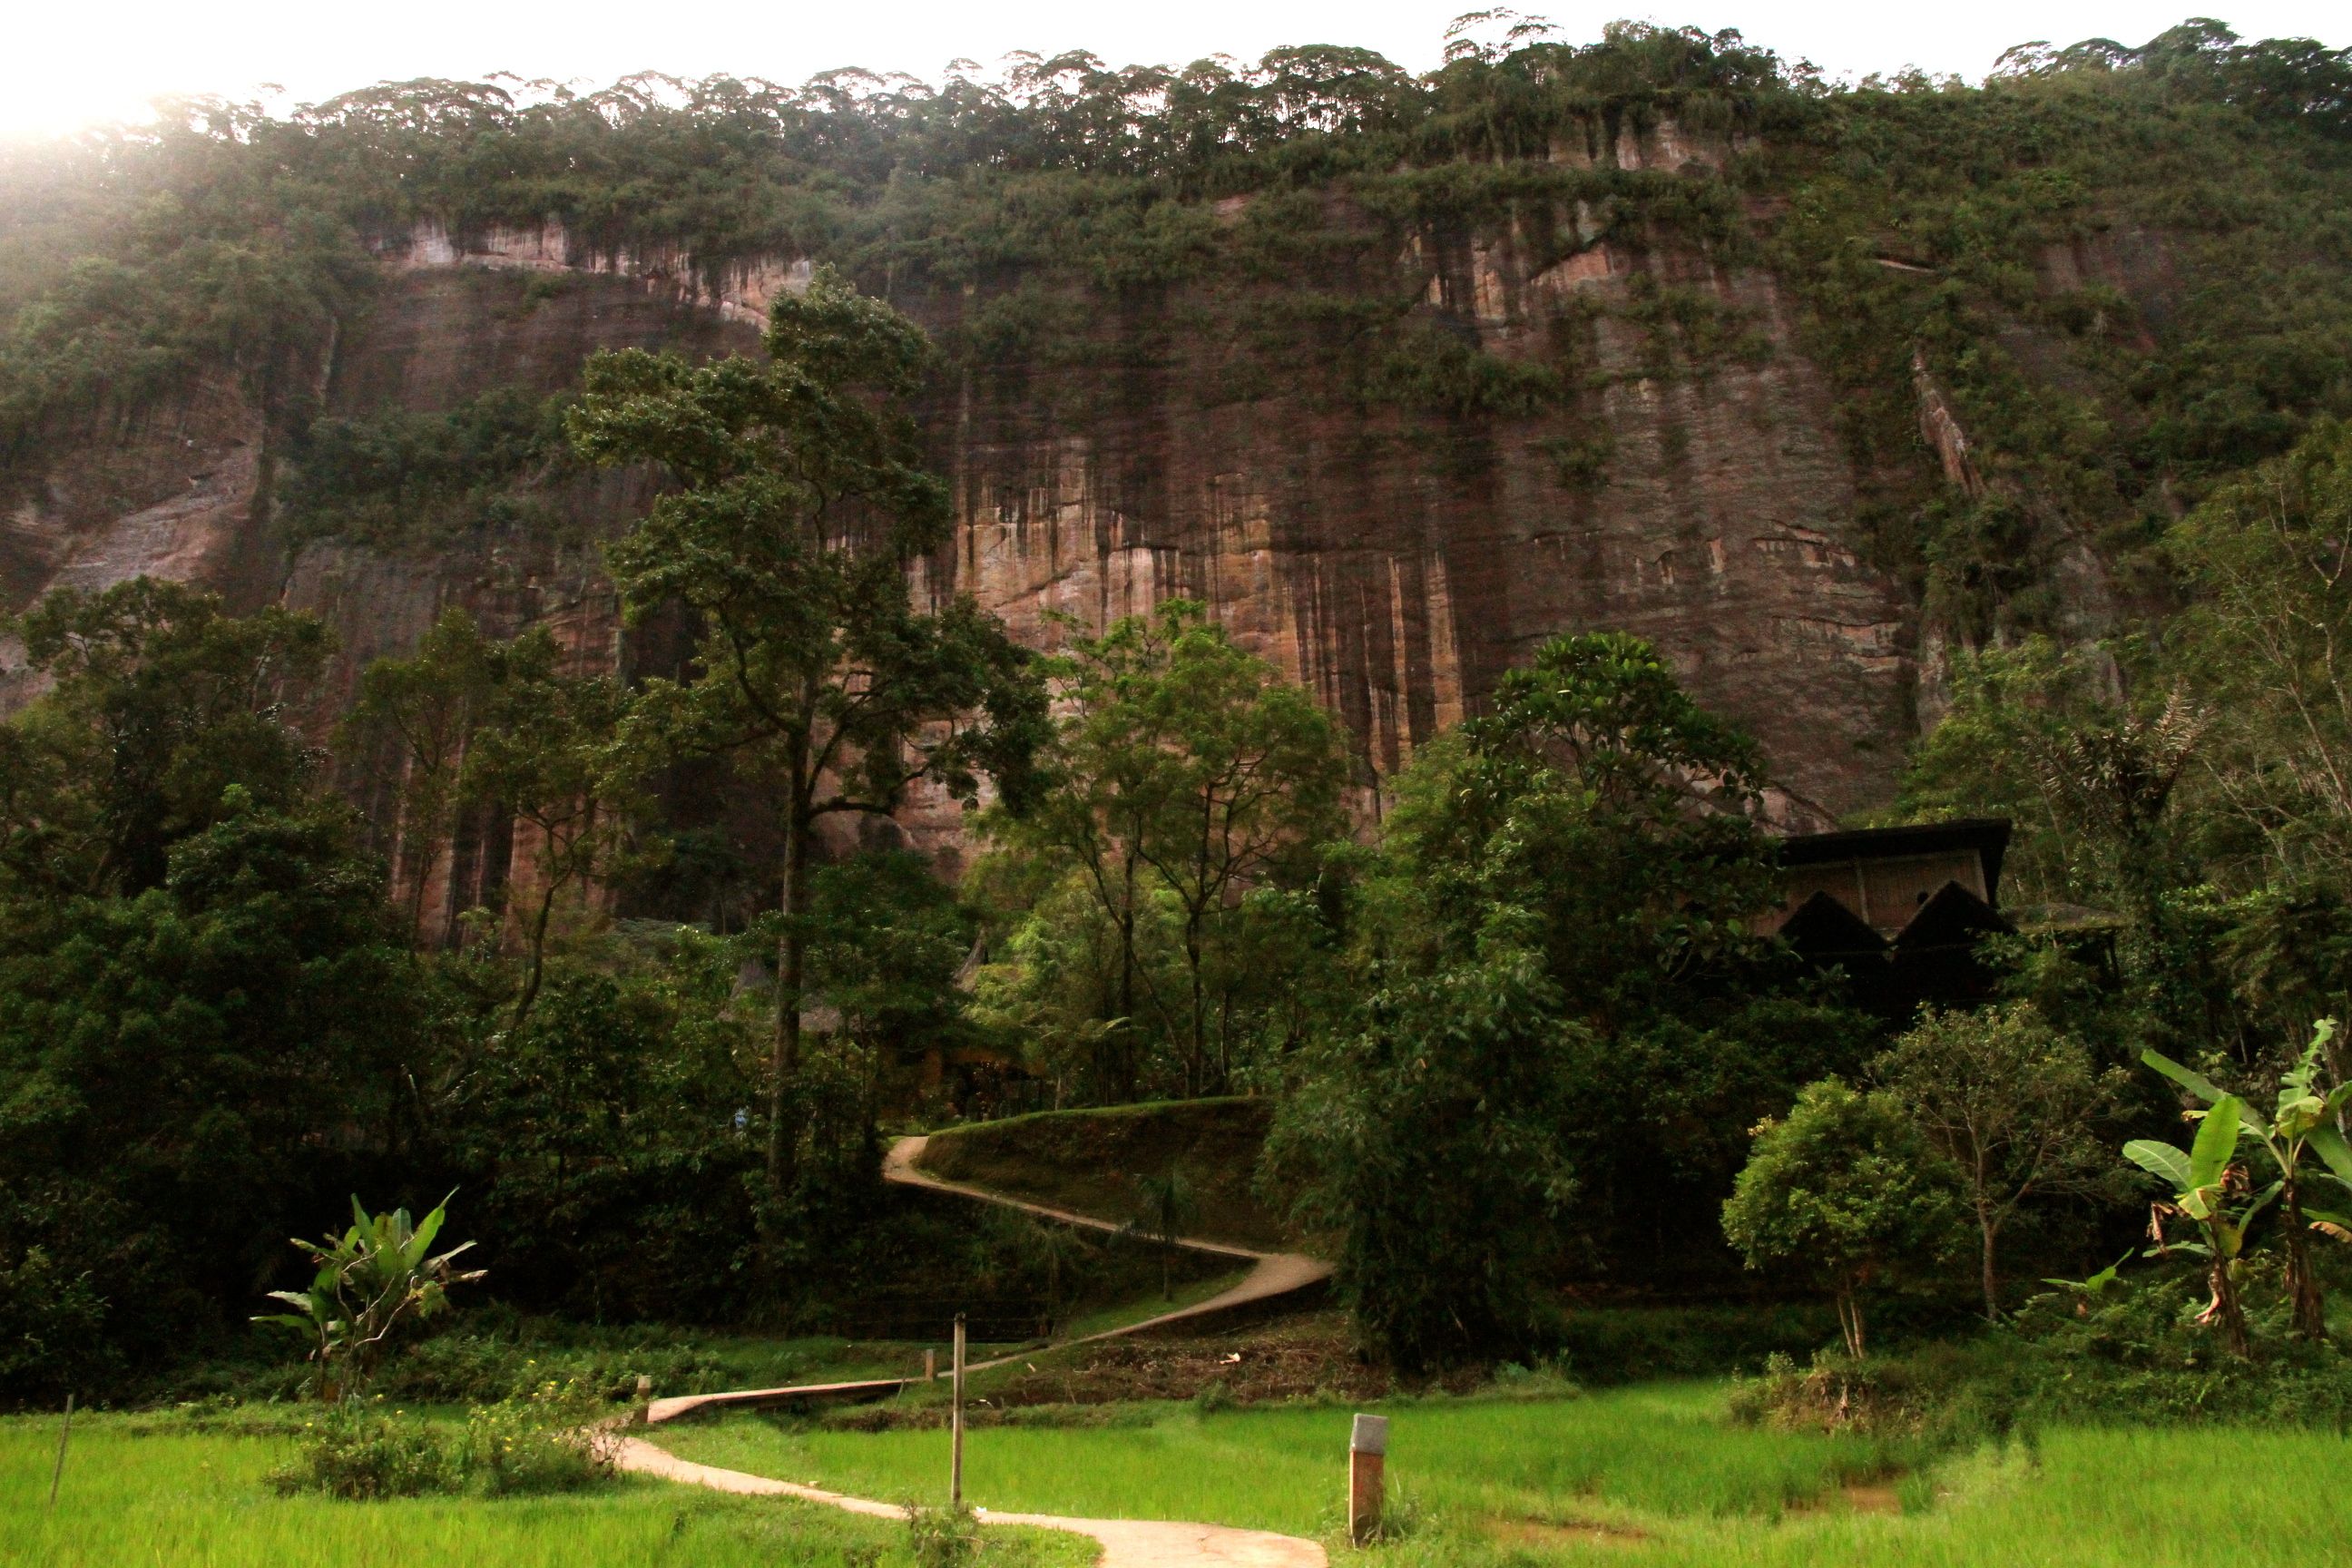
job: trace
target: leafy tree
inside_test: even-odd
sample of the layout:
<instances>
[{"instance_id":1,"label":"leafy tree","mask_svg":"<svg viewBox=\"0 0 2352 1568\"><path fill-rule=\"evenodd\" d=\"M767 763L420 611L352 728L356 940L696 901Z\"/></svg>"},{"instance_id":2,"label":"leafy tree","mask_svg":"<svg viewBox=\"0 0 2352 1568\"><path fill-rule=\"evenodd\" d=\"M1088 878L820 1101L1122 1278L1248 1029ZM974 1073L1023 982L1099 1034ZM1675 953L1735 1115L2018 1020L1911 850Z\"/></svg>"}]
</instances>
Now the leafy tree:
<instances>
[{"instance_id":1,"label":"leafy tree","mask_svg":"<svg viewBox=\"0 0 2352 1568\"><path fill-rule=\"evenodd\" d=\"M497 651L483 722L467 750L460 777L467 795L502 805L533 831L529 846L531 905L520 914L526 968L509 1026L519 1026L527 1019L541 986L551 920L558 900L568 888L587 891L614 872L630 843L628 811L642 770L624 729L632 701L622 681L605 675L567 673L565 655L547 628L537 627Z\"/></svg>"},{"instance_id":2,"label":"leafy tree","mask_svg":"<svg viewBox=\"0 0 2352 1568\"><path fill-rule=\"evenodd\" d=\"M2098 1138L2098 1126L2118 1110L2119 1073L2100 1073L2083 1042L2054 1030L2029 1005L2013 1004L1975 1012L1931 1012L1874 1064L1876 1079L1903 1103L1931 1147L1958 1173L1962 1195L1978 1228L1980 1284L1988 1320L1999 1317L1998 1244L2003 1228L2027 1201L2106 1193L2111 1158Z\"/></svg>"},{"instance_id":3,"label":"leafy tree","mask_svg":"<svg viewBox=\"0 0 2352 1568\"><path fill-rule=\"evenodd\" d=\"M173 845L223 819L226 792L234 784L248 803L277 810L294 809L311 787L310 755L279 710L283 689L314 674L331 647L327 631L315 618L273 606L244 618L226 615L216 595L142 576L92 595L58 589L14 623L29 667L52 679L53 688L12 724L0 752L0 842L17 889L51 894L137 894L163 883Z\"/></svg>"},{"instance_id":4,"label":"leafy tree","mask_svg":"<svg viewBox=\"0 0 2352 1568\"><path fill-rule=\"evenodd\" d=\"M297 1214L343 1178L362 1148L399 1149L410 1135L402 1068L414 1046L415 974L390 921L378 868L352 850L347 819L323 808L289 817L230 789L220 821L173 847L163 885L131 899L73 899L0 929L0 1247L36 1245L108 1302L108 1334L129 1354L148 1358L184 1345L252 1286Z\"/></svg>"},{"instance_id":5,"label":"leafy tree","mask_svg":"<svg viewBox=\"0 0 2352 1568\"><path fill-rule=\"evenodd\" d=\"M774 1026L768 1088L768 1164L772 1187L787 1187L801 1056L810 875L819 824L830 815L887 815L919 780L971 799L985 773L1007 799L1020 800L1044 726L1044 701L1023 651L966 598L928 614L910 603L908 567L942 538L950 519L945 487L921 468L909 423L898 405L919 385L929 351L918 327L827 276L775 301L766 335L767 363L735 356L705 364L634 351L598 354L584 372L585 395L567 418L575 445L593 461L656 463L677 480L634 534L610 547L607 560L632 616L682 603L698 626L694 666L684 680L646 682L642 712L672 744L729 756L774 802L782 843Z\"/></svg>"},{"instance_id":6,"label":"leafy tree","mask_svg":"<svg viewBox=\"0 0 2352 1568\"><path fill-rule=\"evenodd\" d=\"M2037 635L2011 647L1958 652L1949 668L1950 706L1910 753L1894 815L1902 820L1930 820L1957 816L1998 816L2014 824L2002 877L2012 904L2104 900L2116 895L2117 872L2135 869L2134 853L2145 858L2159 833L2164 809L2188 756L2181 731L2187 713L2148 718L2134 713L2121 698L2116 663L2105 648L2069 647Z\"/></svg>"},{"instance_id":7,"label":"leafy tree","mask_svg":"<svg viewBox=\"0 0 2352 1568\"><path fill-rule=\"evenodd\" d=\"M509 1026L519 1028L528 1017L542 982L551 923L562 895L608 882L626 868L631 809L639 804L639 779L648 764L631 745L624 725L633 705L625 686L614 677L568 669L574 661L543 626L504 643L484 637L469 613L454 608L443 614L413 657L379 658L362 673L359 699L342 727L347 744L389 737L399 758L399 848L413 929L421 928L430 877L449 852L457 812L469 805L493 806L527 828L520 885L508 889L530 900L512 911L525 957Z\"/></svg>"},{"instance_id":8,"label":"leafy tree","mask_svg":"<svg viewBox=\"0 0 2352 1568\"><path fill-rule=\"evenodd\" d=\"M1946 1244L1958 1210L1955 1172L1934 1152L1892 1092L1860 1092L1834 1079L1807 1086L1786 1116L1759 1124L1750 1158L1723 1210L1724 1233L1752 1268L1783 1267L1820 1279L1832 1290L1848 1353L1859 1358L1867 1348L1861 1293L1875 1278L1935 1256Z\"/></svg>"},{"instance_id":9,"label":"leafy tree","mask_svg":"<svg viewBox=\"0 0 2352 1568\"><path fill-rule=\"evenodd\" d=\"M2109 722L2076 723L2033 751L2032 759L2043 773L2045 787L2101 859L2105 883L2119 893L2142 927L2160 942L2168 933L2166 894L2189 879L2168 821L2168 810L2183 773L2189 765L2207 721L2177 689L2153 714L2126 713Z\"/></svg>"},{"instance_id":10,"label":"leafy tree","mask_svg":"<svg viewBox=\"0 0 2352 1568\"><path fill-rule=\"evenodd\" d=\"M2352 424L2319 422L2293 451L2223 485L2171 531L2167 549L2196 598L2174 632L2177 667L2216 720L2203 785L2270 864L2290 880L2317 873L2340 884L2352 870Z\"/></svg>"},{"instance_id":11,"label":"leafy tree","mask_svg":"<svg viewBox=\"0 0 2352 1568\"><path fill-rule=\"evenodd\" d=\"M113 1384L121 1374L119 1352L108 1332L108 1302L93 1289L88 1270L70 1275L54 1261L45 1247L31 1245L12 1263L0 1263L0 1383L12 1401L44 1405L70 1394L88 1394ZM0 1232L16 1227L0 1223Z\"/></svg>"},{"instance_id":12,"label":"leafy tree","mask_svg":"<svg viewBox=\"0 0 2352 1568\"><path fill-rule=\"evenodd\" d=\"M1570 1013L1605 1032L1666 1005L1717 963L1748 951L1747 919L1770 902L1774 876L1767 844L1746 814L1760 790L1761 762L1751 740L1694 702L1654 648L1641 638L1612 633L1556 637L1498 682L1487 712L1464 724L1458 742L1423 748L1399 784L1387 825L1380 906L1394 911L1379 936L1394 950L1469 956L1492 932L1507 931L1540 952Z\"/></svg>"},{"instance_id":13,"label":"leafy tree","mask_svg":"<svg viewBox=\"0 0 2352 1568\"><path fill-rule=\"evenodd\" d=\"M909 850L863 853L819 869L811 879L809 972L812 993L837 1009L845 1033L874 1052L897 1052L945 1040L966 1029L957 982L972 949L976 923L928 858Z\"/></svg>"},{"instance_id":14,"label":"leafy tree","mask_svg":"<svg viewBox=\"0 0 2352 1568\"><path fill-rule=\"evenodd\" d=\"M1018 1043L1025 1067L1053 1086L1055 1108L1076 1100L1118 1103L1136 1099L1142 1083L1135 1030L1118 1006L1118 985L1125 955L1116 926L1103 917L1093 890L1074 875L1047 881L1043 891L1022 890L1023 909L990 962L977 970L968 1016L981 1026ZM974 868L973 881L984 897L993 875L1017 858L1000 854L986 857Z\"/></svg>"},{"instance_id":15,"label":"leafy tree","mask_svg":"<svg viewBox=\"0 0 2352 1568\"><path fill-rule=\"evenodd\" d=\"M434 1101L434 1151L468 1191L478 1192L478 1236L499 1260L500 1293L521 1306L604 1319L703 1320L742 1312L761 1301L750 1258L761 1160L756 1138L738 1119L759 1089L757 1032L734 1008L740 947L686 929L666 932L643 951L609 936L598 948L551 959L541 1000L520 1028L507 1026L511 1001L502 979L484 1004L455 1023L451 1084Z\"/></svg>"},{"instance_id":16,"label":"leafy tree","mask_svg":"<svg viewBox=\"0 0 2352 1568\"><path fill-rule=\"evenodd\" d=\"M357 752L386 737L396 759L395 868L404 889L414 940L424 942L425 904L434 872L447 847L464 795L462 771L471 742L484 718L496 678L494 647L468 612L452 606L426 633L412 657L374 659L362 674L355 703L340 728L344 746Z\"/></svg>"},{"instance_id":17,"label":"leafy tree","mask_svg":"<svg viewBox=\"0 0 2352 1568\"><path fill-rule=\"evenodd\" d=\"M1347 1030L1308 1047L1300 1081L1279 1109L1266 1147L1267 1180L1297 1192L1299 1217L1339 1240L1338 1281L1367 1341L1408 1373L1491 1356L1526 1356L1549 1330L1542 1263L1556 1254L1559 1221L1577 1189L1558 1131L1577 1098L1595 1091L1570 1070L1580 1027L1562 1017L1561 997L1536 953L1496 946L1485 957L1420 976L1396 972L1365 1002Z\"/></svg>"},{"instance_id":18,"label":"leafy tree","mask_svg":"<svg viewBox=\"0 0 2352 1568\"><path fill-rule=\"evenodd\" d=\"M1081 639L1053 668L1067 714L1053 754L1057 784L1023 816L992 818L992 831L1006 847L1068 866L1117 939L1117 969L1111 1016L1131 1022L1147 1005L1181 1052L1183 1093L1213 1092L1232 1079L1232 989L1218 994L1219 973L1240 981L1239 966L1219 963L1251 924L1243 896L1260 884L1300 881L1312 873L1311 847L1340 832L1347 765L1336 725L1307 694L1233 642L1199 603L1171 599L1150 617L1125 617L1095 639ZM1171 902L1181 994L1166 995L1144 951L1156 895Z\"/></svg>"},{"instance_id":19,"label":"leafy tree","mask_svg":"<svg viewBox=\"0 0 2352 1568\"><path fill-rule=\"evenodd\" d=\"M1777 990L1782 975L1762 964L1733 970L1719 981L1724 994L1685 1001L1675 1009L1634 1021L1608 1037L1594 1033L1571 1045L1574 1074L1583 1081L1612 1085L1611 1095L1580 1098L1559 1130L1584 1191L1570 1215L1571 1244L1580 1275L1621 1278L1653 1270L1663 1283L1674 1279L1716 1280L1729 1273L1719 1231L1690 1217L1711 1215L1728 1194L1748 1156L1756 1123L1791 1103L1803 1085L1824 1077L1858 1072L1883 1043L1884 1025L1826 998Z\"/></svg>"}]
</instances>

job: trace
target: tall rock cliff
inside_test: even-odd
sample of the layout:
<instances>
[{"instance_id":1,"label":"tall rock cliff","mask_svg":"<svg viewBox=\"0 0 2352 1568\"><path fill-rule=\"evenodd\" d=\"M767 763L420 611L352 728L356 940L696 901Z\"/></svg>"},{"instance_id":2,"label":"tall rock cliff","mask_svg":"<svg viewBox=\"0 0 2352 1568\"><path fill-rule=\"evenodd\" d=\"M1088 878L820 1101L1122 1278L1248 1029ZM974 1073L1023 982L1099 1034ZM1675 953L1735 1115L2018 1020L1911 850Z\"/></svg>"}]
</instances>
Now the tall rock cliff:
<instances>
[{"instance_id":1,"label":"tall rock cliff","mask_svg":"<svg viewBox=\"0 0 2352 1568\"><path fill-rule=\"evenodd\" d=\"M1567 365L1570 390L1537 408L1439 410L1336 397L1318 367L1242 363L1227 311L1183 284L1138 295L1013 278L995 297L1036 297L1077 326L1046 353L971 357L943 378L924 421L958 508L955 540L919 573L922 592L971 594L1041 647L1064 616L1090 627L1177 595L1204 599L1238 637L1316 693L1359 735L1368 778L1391 772L1546 637L1613 627L1652 637L1706 700L1752 727L1771 756L1788 816L1812 821L1884 798L1908 726L1911 673L1905 598L1846 539L1859 481L1839 439L1830 388L1800 348L1791 305L1771 272L1636 225L1603 228L1585 206L1540 234L1527 223L1428 225L1334 291L1411 302L1409 315L1485 365ZM18 604L54 585L98 586L142 572L213 583L245 605L274 597L325 616L341 638L335 702L369 658L410 648L444 605L465 605L496 632L549 619L593 663L630 658L593 544L626 526L650 494L643 477L565 477L541 486L541 527L506 526L394 542L290 537L271 505L276 456L257 414L228 389L209 387L73 451L10 520L6 583ZM755 352L767 300L809 276L807 258L762 258L707 278L680 255L592 249L555 227L457 234L430 223L379 242L383 279L365 310L339 323L315 376L324 414L350 420L455 409L498 388L560 392L592 351L632 344L698 355ZM1666 363L1640 305L1664 295L1741 330L1741 351L1705 364ZM973 340L991 296L917 287L892 297L944 339ZM1670 124L1600 150L1601 163L1706 174L1705 155ZM1220 226L1247 221L1246 198L1216 205Z\"/></svg>"}]
</instances>

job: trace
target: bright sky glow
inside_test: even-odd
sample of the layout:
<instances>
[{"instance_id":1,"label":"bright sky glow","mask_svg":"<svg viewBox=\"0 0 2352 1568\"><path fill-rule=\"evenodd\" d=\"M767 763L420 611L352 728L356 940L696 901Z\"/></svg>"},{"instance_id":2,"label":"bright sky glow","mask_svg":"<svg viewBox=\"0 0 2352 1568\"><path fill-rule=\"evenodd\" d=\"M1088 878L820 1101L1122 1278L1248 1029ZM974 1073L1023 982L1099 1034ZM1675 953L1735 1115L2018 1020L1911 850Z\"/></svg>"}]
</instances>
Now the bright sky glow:
<instances>
[{"instance_id":1,"label":"bright sky glow","mask_svg":"<svg viewBox=\"0 0 2352 1568\"><path fill-rule=\"evenodd\" d=\"M666 6L639 0L112 0L105 5L26 2L0 24L0 138L50 134L104 121L140 118L149 98L171 92L207 92L245 99L275 83L298 103L371 82L425 76L478 78L499 70L598 86L641 68L693 76L722 72L793 82L845 64L934 79L958 56L992 63L1013 49L1087 48L1113 63L1181 63L1217 52L1248 59L1282 44L1330 43L1372 47L1416 71L1437 64L1447 21L1479 0L1189 0L1178 5L1111 6L1048 0L992 5L910 0L887 5ZM1589 41L1612 16L1741 29L1748 38L1846 78L1916 65L1935 73L1979 78L2007 46L2039 37L2063 45L2097 35L2136 45L2199 9L2198 0L1976 0L1953 5L1885 0L1721 0L1652 11L1637 1L1553 5L1520 0L1518 9L1549 16L1569 40ZM2216 9L2243 37L2310 36L2336 47L2352 42L2352 8L2339 0L2252 0Z\"/></svg>"}]
</instances>

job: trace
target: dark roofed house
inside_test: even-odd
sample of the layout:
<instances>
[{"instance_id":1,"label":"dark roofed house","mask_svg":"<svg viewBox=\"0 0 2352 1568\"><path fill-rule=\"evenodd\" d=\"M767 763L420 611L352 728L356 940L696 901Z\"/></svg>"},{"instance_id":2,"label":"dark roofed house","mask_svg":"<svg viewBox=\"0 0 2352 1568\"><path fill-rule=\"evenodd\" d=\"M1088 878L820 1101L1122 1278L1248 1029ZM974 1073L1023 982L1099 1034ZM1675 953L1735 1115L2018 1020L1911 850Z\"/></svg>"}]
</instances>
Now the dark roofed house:
<instances>
[{"instance_id":1,"label":"dark roofed house","mask_svg":"<svg viewBox=\"0 0 2352 1568\"><path fill-rule=\"evenodd\" d=\"M1854 1003L1874 1012L1905 1018L1923 1005L1965 1005L1989 996L1992 979L1975 951L1984 936L2014 929L1997 907L2000 870L2011 827L2006 819L1963 819L1941 823L1792 837L1780 841L1780 858L1786 879L1783 902L1753 922L1759 934L1778 934L1813 968L1843 970Z\"/></svg>"}]
</instances>

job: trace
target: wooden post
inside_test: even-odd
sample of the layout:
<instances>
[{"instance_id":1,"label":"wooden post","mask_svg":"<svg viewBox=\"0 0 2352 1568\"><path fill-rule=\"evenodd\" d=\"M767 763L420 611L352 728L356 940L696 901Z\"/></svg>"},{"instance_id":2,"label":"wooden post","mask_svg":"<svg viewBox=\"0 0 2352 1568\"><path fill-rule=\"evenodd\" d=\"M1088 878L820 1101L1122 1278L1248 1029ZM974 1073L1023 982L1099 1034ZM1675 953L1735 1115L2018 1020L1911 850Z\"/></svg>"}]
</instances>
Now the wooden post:
<instances>
[{"instance_id":1,"label":"wooden post","mask_svg":"<svg viewBox=\"0 0 2352 1568\"><path fill-rule=\"evenodd\" d=\"M1351 1545L1365 1546L1379 1531L1382 1512L1385 1456L1389 1423L1387 1417L1359 1414L1353 1417L1349 1449L1349 1517Z\"/></svg>"},{"instance_id":2,"label":"wooden post","mask_svg":"<svg viewBox=\"0 0 2352 1568\"><path fill-rule=\"evenodd\" d=\"M952 1352L950 1510L959 1510L962 1507L964 1440L964 1400L966 1350L966 1318L961 1313L955 1318Z\"/></svg>"},{"instance_id":3,"label":"wooden post","mask_svg":"<svg viewBox=\"0 0 2352 1568\"><path fill-rule=\"evenodd\" d=\"M926 1382L935 1382L937 1375L937 1350L932 1348L927 1348L924 1352L924 1378Z\"/></svg>"},{"instance_id":4,"label":"wooden post","mask_svg":"<svg viewBox=\"0 0 2352 1568\"><path fill-rule=\"evenodd\" d=\"M74 1395L69 1392L67 1397L58 1448L53 1469L52 1484L48 1497L48 1506L54 1510L65 1464L69 1438Z\"/></svg>"}]
</instances>

